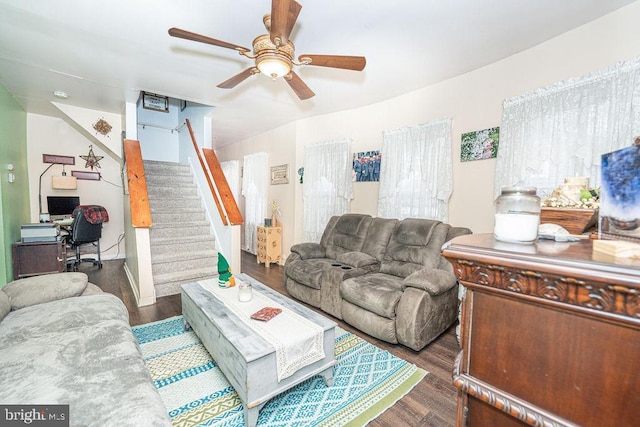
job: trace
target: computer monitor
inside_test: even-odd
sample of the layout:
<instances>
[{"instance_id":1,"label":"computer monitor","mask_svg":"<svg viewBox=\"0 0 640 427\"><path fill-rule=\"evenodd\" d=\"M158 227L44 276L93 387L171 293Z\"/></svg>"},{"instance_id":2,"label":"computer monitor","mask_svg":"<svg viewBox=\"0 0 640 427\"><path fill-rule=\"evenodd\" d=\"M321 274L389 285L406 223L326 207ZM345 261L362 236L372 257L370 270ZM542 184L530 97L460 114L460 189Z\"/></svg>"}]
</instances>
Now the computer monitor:
<instances>
[{"instance_id":1,"label":"computer monitor","mask_svg":"<svg viewBox=\"0 0 640 427\"><path fill-rule=\"evenodd\" d=\"M78 196L47 196L47 200L48 212L51 217L70 217L74 209L80 204L80 200Z\"/></svg>"}]
</instances>

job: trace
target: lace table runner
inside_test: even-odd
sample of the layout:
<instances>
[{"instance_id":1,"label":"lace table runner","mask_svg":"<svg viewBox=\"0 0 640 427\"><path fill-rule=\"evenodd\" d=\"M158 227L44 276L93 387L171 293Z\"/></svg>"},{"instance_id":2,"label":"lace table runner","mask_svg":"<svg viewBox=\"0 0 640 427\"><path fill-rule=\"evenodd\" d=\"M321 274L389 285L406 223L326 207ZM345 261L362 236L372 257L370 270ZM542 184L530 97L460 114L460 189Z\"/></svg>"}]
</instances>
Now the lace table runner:
<instances>
[{"instance_id":1,"label":"lace table runner","mask_svg":"<svg viewBox=\"0 0 640 427\"><path fill-rule=\"evenodd\" d=\"M323 328L281 305L254 289L252 301L244 302L239 302L238 297L239 282L232 288L220 288L216 279L209 279L198 282L202 288L210 292L223 303L235 315L276 349L277 370L278 382L290 376L298 370L325 357L323 346ZM250 315L265 307L274 307L282 309L282 312L267 322L251 319ZM236 276L236 283L240 281Z\"/></svg>"}]
</instances>

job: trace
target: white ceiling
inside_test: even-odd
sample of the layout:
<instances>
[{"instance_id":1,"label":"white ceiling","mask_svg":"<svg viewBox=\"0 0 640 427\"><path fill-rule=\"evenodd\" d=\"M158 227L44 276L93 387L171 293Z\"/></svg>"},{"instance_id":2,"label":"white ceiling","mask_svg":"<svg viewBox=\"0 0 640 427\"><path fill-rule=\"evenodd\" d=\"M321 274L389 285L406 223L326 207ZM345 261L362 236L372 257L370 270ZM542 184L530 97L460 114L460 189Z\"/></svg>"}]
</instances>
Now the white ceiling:
<instances>
[{"instance_id":1,"label":"white ceiling","mask_svg":"<svg viewBox=\"0 0 640 427\"><path fill-rule=\"evenodd\" d=\"M218 89L216 85L250 66L251 61L232 50L170 37L166 30L177 27L250 48L253 38L266 32L261 17L270 11L271 0L0 0L0 82L28 112L50 115L60 114L52 105L52 101L120 114L126 101L135 102L141 90L213 106L215 145L220 146L241 140L300 118L354 108L388 99L483 66L533 46L633 2L629 0L400 0L381 2L366 0L298 0L303 7L291 36L296 48L296 56L305 53L367 56L367 67L361 72L307 66L295 69L317 96L301 102L284 81L272 81L264 75L252 76L234 89ZM62 101L53 97L54 90L68 92L69 99Z\"/></svg>"}]
</instances>

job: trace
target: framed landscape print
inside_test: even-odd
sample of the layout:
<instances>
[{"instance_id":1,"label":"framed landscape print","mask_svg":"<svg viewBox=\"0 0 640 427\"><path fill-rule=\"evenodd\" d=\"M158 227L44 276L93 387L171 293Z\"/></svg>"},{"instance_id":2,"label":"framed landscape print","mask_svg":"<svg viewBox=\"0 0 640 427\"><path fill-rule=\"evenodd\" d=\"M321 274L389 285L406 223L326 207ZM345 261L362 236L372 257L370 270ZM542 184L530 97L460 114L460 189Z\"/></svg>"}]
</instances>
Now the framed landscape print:
<instances>
[{"instance_id":1,"label":"framed landscape print","mask_svg":"<svg viewBox=\"0 0 640 427\"><path fill-rule=\"evenodd\" d=\"M484 159L495 158L497 154L499 142L499 127L495 127L478 131L463 133L461 137L461 161L463 162Z\"/></svg>"}]
</instances>

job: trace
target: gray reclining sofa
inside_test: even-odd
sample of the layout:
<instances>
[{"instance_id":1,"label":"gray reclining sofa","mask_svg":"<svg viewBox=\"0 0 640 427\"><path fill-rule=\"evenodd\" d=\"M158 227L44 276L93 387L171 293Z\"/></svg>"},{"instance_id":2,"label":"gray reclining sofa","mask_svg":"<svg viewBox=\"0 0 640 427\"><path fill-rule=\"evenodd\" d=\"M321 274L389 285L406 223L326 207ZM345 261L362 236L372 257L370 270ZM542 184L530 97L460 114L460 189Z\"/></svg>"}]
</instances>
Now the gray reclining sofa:
<instances>
[{"instance_id":1,"label":"gray reclining sofa","mask_svg":"<svg viewBox=\"0 0 640 427\"><path fill-rule=\"evenodd\" d=\"M457 282L451 265L441 255L441 246L455 236L472 233L468 228L456 227L434 220L410 218L404 220L377 218L362 214L346 214L331 218L319 243L302 243L291 246L291 253L285 262L284 273L285 287L292 296L324 311L372 336L390 343L398 343L419 351L448 328L457 318Z\"/></svg>"}]
</instances>

